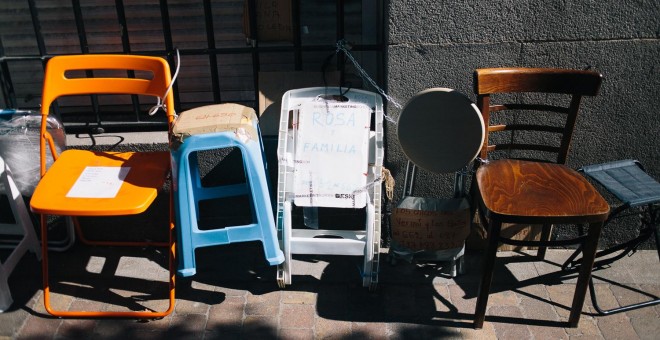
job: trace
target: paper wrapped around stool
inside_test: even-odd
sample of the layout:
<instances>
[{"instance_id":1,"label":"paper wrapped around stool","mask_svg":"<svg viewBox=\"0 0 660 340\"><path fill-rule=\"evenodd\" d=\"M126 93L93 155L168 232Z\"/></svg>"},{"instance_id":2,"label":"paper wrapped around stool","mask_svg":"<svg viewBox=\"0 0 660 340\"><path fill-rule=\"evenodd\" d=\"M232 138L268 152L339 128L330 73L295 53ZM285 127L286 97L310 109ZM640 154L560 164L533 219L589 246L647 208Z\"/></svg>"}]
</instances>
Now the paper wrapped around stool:
<instances>
[{"instance_id":1,"label":"paper wrapped around stool","mask_svg":"<svg viewBox=\"0 0 660 340\"><path fill-rule=\"evenodd\" d=\"M219 132L232 131L238 135L244 142L251 140L258 140L258 133L255 127L258 120L254 109L239 104L227 103L204 106L185 111L180 114L176 120L173 129L173 139L171 143L174 149L188 137L192 135Z\"/></svg>"}]
</instances>

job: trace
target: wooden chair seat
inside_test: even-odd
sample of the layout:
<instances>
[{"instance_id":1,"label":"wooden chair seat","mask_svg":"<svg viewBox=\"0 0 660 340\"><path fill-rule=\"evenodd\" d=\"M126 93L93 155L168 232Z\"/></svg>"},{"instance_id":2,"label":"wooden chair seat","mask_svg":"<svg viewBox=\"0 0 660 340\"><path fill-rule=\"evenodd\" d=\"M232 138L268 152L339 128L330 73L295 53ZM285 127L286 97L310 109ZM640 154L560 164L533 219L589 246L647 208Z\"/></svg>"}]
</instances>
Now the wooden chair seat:
<instances>
[{"instance_id":1,"label":"wooden chair seat","mask_svg":"<svg viewBox=\"0 0 660 340\"><path fill-rule=\"evenodd\" d=\"M477 181L480 185L481 198L486 209L486 217L512 223L591 223L605 220L609 210L608 204L589 182L584 177L574 170L559 164L535 162L509 159L503 159L490 162L479 167L476 174Z\"/></svg>"}]
</instances>

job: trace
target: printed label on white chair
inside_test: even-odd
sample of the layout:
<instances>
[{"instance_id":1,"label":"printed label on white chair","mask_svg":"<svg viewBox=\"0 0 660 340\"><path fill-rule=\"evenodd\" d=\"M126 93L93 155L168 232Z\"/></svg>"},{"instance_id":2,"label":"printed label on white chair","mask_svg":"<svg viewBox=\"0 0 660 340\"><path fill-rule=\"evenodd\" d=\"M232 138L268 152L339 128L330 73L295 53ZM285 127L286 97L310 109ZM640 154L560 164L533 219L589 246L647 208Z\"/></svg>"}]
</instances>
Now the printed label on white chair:
<instances>
[{"instance_id":1,"label":"printed label on white chair","mask_svg":"<svg viewBox=\"0 0 660 340\"><path fill-rule=\"evenodd\" d=\"M371 108L365 104L342 102L308 102L301 105L299 111L297 125L293 127L296 132L294 165L294 203L299 206L358 208L366 206L370 123L371 119Z\"/></svg>"},{"instance_id":2,"label":"printed label on white chair","mask_svg":"<svg viewBox=\"0 0 660 340\"><path fill-rule=\"evenodd\" d=\"M115 198L127 175L131 167L109 167L99 166L97 167L86 167L65 197L78 198Z\"/></svg>"}]
</instances>

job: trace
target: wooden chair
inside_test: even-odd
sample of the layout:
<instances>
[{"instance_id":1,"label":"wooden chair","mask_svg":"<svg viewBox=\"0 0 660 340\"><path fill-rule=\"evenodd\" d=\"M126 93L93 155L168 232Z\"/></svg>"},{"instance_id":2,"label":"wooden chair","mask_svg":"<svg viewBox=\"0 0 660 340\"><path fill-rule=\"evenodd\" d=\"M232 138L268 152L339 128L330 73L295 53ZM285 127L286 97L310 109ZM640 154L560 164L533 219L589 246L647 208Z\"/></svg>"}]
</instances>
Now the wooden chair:
<instances>
[{"instance_id":1,"label":"wooden chair","mask_svg":"<svg viewBox=\"0 0 660 340\"><path fill-rule=\"evenodd\" d=\"M598 92L602 77L598 72L561 69L519 68L477 69L474 74L474 90L477 95L477 104L483 115L486 126L486 136L480 155L482 161L475 174L473 190L478 206L482 223L487 224L487 244L483 259L483 272L477 299L474 324L475 328L481 328L484 322L496 255L499 243L528 246L535 245L540 246L538 257L543 258L546 246L561 246L573 243L582 243L584 254L569 318L570 327L577 327L590 276L601 228L608 215L609 206L595 188L580 174L564 165L566 161L580 103L582 96L595 96ZM500 235L503 223L539 224L543 226L540 241L526 241L506 239ZM558 224L589 224L587 235L575 239L550 241L551 226ZM496 105L490 102L495 95L517 103ZM560 106L561 97L569 97L571 103L567 106ZM541 101L546 104L532 104ZM505 112L511 113L502 117Z\"/></svg>"},{"instance_id":2,"label":"wooden chair","mask_svg":"<svg viewBox=\"0 0 660 340\"><path fill-rule=\"evenodd\" d=\"M169 152L105 152L70 149L56 156L52 141L46 129L50 106L58 97L76 95L105 94L115 95L120 94L145 95L160 98L164 96L165 109L170 128L174 119L174 105L172 92L168 91L171 81L169 66L163 58L125 55L74 55L54 57L48 61L45 73L41 107L42 121L40 143L41 179L35 190L30 203L32 211L41 215L42 257L44 304L47 312L57 317L95 317L158 318L170 314L174 307L174 275L173 262L174 256L172 198L170 189L169 228L163 230L169 233L169 242L124 242L88 240L79 234L79 239L85 243L96 245L145 247L150 246L167 247L169 258L169 308L164 311L64 311L53 309L50 303L50 291L48 273L48 237L47 215L56 215L76 217L81 216L114 216L139 214L145 211L155 199L169 176L171 164ZM87 72L101 71L107 74L108 70L122 70L123 76L86 77ZM46 150L47 142L55 160L50 168L46 168ZM66 272L67 268L56 268Z\"/></svg>"}]
</instances>

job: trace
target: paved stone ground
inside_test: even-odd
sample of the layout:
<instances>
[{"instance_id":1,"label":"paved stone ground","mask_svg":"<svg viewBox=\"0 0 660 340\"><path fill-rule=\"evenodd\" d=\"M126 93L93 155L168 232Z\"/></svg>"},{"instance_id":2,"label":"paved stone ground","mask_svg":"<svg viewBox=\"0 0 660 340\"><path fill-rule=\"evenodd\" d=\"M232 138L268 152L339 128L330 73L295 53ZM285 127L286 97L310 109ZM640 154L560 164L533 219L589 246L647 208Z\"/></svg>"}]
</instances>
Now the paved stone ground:
<instances>
[{"instance_id":1,"label":"paved stone ground","mask_svg":"<svg viewBox=\"0 0 660 340\"><path fill-rule=\"evenodd\" d=\"M480 267L480 252L466 253L466 273L452 279L441 273L441 266L436 264L387 263L385 253L381 264L380 283L375 293L362 287L358 269L361 265L357 257L296 257L293 284L282 290L277 287L274 268L267 266L258 242L198 249L198 274L191 278L177 278L177 306L171 316L155 321L60 319L50 317L44 312L39 264L32 255L25 256L9 281L15 302L9 311L0 314L0 338L23 339L128 338L253 339L425 339L433 338L480 339L566 339L571 338L638 339L656 339L660 333L660 305L608 316L595 316L590 298L586 301L578 328L565 328L577 275L560 272L558 267L569 254L567 250L550 250L544 262L536 262L523 253L500 252L485 325L482 330L473 330L472 324ZM166 309L166 257L159 249L133 250L117 248L93 248L77 245L68 252L51 254L54 305L61 309L98 308L118 310L151 308ZM660 295L660 275L657 251L645 250L619 261L612 267L595 272L600 306L606 308L648 299L639 290Z\"/></svg>"}]
</instances>

